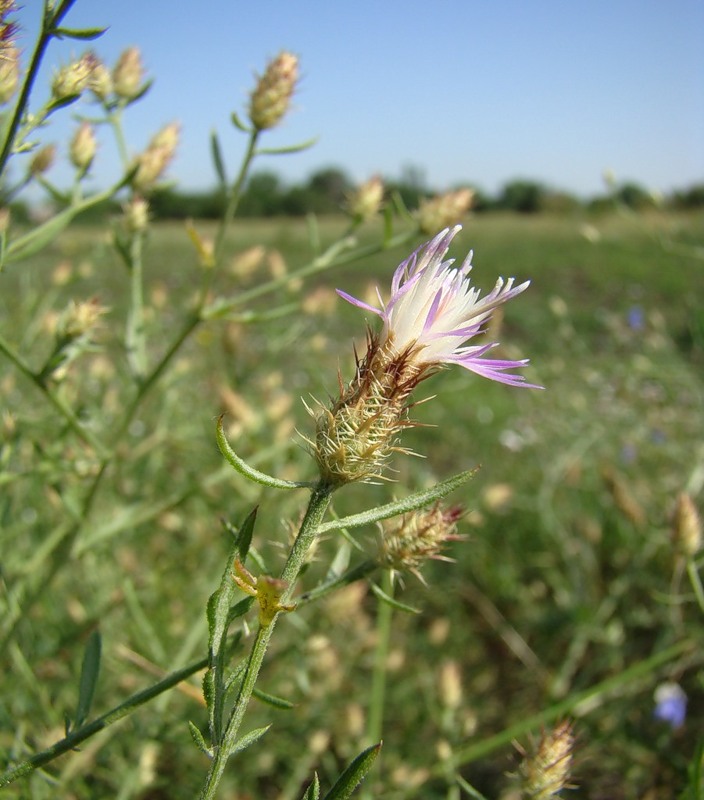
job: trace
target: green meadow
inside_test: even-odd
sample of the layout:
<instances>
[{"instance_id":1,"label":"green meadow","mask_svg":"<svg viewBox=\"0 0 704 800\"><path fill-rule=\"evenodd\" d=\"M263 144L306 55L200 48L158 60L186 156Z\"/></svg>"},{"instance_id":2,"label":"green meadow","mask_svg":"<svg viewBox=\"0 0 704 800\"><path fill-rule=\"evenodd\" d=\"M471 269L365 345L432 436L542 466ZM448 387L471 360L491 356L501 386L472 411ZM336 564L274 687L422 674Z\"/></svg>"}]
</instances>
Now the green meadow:
<instances>
[{"instance_id":1,"label":"green meadow","mask_svg":"<svg viewBox=\"0 0 704 800\"><path fill-rule=\"evenodd\" d=\"M461 537L447 548L448 561L433 560L396 581L393 608L379 597L385 579L378 572L281 617L257 685L263 694L251 702L244 731L272 724L265 736L231 761L220 797L299 800L314 771L327 788L365 746L372 698L378 711L380 671L385 675L381 753L360 790L361 798L511 798L522 758L554 724L571 719L575 735L570 798L697 798L702 796L702 598L697 598L697 555L685 559L671 522L677 496L686 490L701 510L704 493L704 214L653 210L642 214L519 215L491 213L469 217L450 254L458 260L473 249L473 282L488 292L499 275L532 282L528 290L505 306L486 334L506 358L530 358L525 377L545 390L514 389L455 368L439 372L416 390L412 420L387 482L348 486L333 496L333 513L345 517L477 467L476 475L446 500L462 506ZM347 228L346 220L325 217L314 226L303 220L235 221L209 292L235 301L197 326L159 374L158 390L145 391L127 426L119 427L135 395L125 354L129 277L104 228L77 226L63 232L48 248L0 273L0 332L28 369L0 354L2 437L0 444L1 626L0 771L64 738L66 720L90 722L170 673L207 656L206 603L221 581L234 530L258 507L250 566L278 575L306 501L302 490L284 492L250 483L224 462L214 439L218 415L236 453L262 472L288 480L314 481L317 469L304 440L316 431L310 412L353 376L355 351L365 351L365 327L378 321L334 295L336 287L373 302L375 285L385 297L393 270L421 240L302 277L294 274ZM206 730L201 669L3 791L8 798L125 798L184 800L198 796L209 763L190 738L188 721ZM202 270L185 225L159 222L149 229L144 256L144 357L152 367L169 352L201 284ZM322 535L298 583L298 597L376 552L380 530L371 525ZM51 356L57 322L68 302L94 299L105 307L92 342L50 378L51 398L32 377ZM654 717L654 691L664 682L677 682L688 696L687 719L676 727ZM103 654L89 709L77 709L84 655L99 631ZM245 655L257 621L253 611L233 624L232 663ZM92 436L118 435L116 457L102 473ZM354 234L361 245L379 240L381 223L365 225ZM76 426L57 407L57 401L74 411ZM202 237L214 234L208 223L194 223Z\"/></svg>"}]
</instances>

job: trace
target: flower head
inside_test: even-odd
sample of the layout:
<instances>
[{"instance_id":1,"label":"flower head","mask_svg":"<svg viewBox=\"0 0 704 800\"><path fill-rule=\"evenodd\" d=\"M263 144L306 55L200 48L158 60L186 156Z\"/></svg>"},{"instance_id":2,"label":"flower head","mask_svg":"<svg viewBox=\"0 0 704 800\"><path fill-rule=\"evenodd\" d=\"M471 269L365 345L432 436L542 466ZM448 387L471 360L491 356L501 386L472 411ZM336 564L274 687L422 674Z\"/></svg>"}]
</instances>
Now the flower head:
<instances>
[{"instance_id":1,"label":"flower head","mask_svg":"<svg viewBox=\"0 0 704 800\"><path fill-rule=\"evenodd\" d=\"M666 682L659 685L654 692L655 708L653 714L655 718L669 724L675 730L681 728L684 724L686 716L687 702L687 696L683 689L676 682Z\"/></svg>"},{"instance_id":2,"label":"flower head","mask_svg":"<svg viewBox=\"0 0 704 800\"><path fill-rule=\"evenodd\" d=\"M543 388L525 382L525 377L507 372L527 365L528 360L497 360L483 357L496 343L466 346L466 342L484 331L483 327L497 307L524 291L529 285L529 281L514 287L514 279L498 279L494 288L486 297L480 298L480 290L470 286L471 252L459 268L453 268L454 260L443 260L455 235L462 229L460 225L442 231L433 239L420 247L396 269L392 280L391 297L386 304L379 295L380 308L369 305L339 290L338 294L352 304L378 315L384 323L379 342L381 348L405 355L419 367L427 369L444 364L456 363L480 375L506 384L531 388Z\"/></svg>"}]
</instances>

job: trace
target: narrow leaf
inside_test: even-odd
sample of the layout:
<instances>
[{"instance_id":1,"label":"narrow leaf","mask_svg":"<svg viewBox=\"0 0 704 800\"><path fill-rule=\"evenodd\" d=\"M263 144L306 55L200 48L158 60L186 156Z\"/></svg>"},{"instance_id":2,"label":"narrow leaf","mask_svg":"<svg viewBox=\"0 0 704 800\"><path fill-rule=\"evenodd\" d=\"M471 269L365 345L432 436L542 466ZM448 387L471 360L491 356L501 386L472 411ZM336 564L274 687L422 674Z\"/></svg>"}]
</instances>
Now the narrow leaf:
<instances>
[{"instance_id":1,"label":"narrow leaf","mask_svg":"<svg viewBox=\"0 0 704 800\"><path fill-rule=\"evenodd\" d=\"M222 730L222 720L224 708L225 688L226 643L227 631L231 619L230 615L234 597L237 589L232 577L233 564L238 555L238 541L236 537L229 554L219 587L209 599L207 609L207 615L209 630L209 669L212 673L211 695L212 699L208 706L212 744L219 744ZM256 507L248 516L240 527L253 526L256 518Z\"/></svg>"},{"instance_id":2,"label":"narrow leaf","mask_svg":"<svg viewBox=\"0 0 704 800\"><path fill-rule=\"evenodd\" d=\"M51 35L57 38L68 38L82 40L93 40L98 38L106 32L107 28L76 29L64 28L57 28L50 31Z\"/></svg>"},{"instance_id":3,"label":"narrow leaf","mask_svg":"<svg viewBox=\"0 0 704 800\"><path fill-rule=\"evenodd\" d=\"M301 143L284 147L274 148L258 148L256 151L256 155L284 155L297 153L308 149L317 143L319 137L315 137Z\"/></svg>"},{"instance_id":4,"label":"narrow leaf","mask_svg":"<svg viewBox=\"0 0 704 800\"><path fill-rule=\"evenodd\" d=\"M370 583L371 590L378 599L395 609L406 613L419 614L419 610L413 607L400 602L383 591L380 587L373 583Z\"/></svg>"},{"instance_id":5,"label":"narrow leaf","mask_svg":"<svg viewBox=\"0 0 704 800\"><path fill-rule=\"evenodd\" d=\"M407 497L362 513L329 521L319 526L318 532L322 533L337 529L358 527L409 512L423 507L444 497L470 479L477 473L478 467L458 474L427 489L422 490L412 494Z\"/></svg>"},{"instance_id":6,"label":"narrow leaf","mask_svg":"<svg viewBox=\"0 0 704 800\"><path fill-rule=\"evenodd\" d=\"M228 616L228 627L236 619L242 616L248 612L254 602L254 597L245 597L230 608Z\"/></svg>"},{"instance_id":7,"label":"narrow leaf","mask_svg":"<svg viewBox=\"0 0 704 800\"><path fill-rule=\"evenodd\" d=\"M137 102L143 98L151 88L153 84L153 80L148 80L139 90L137 94L131 97L125 102L125 106L131 105Z\"/></svg>"},{"instance_id":8,"label":"narrow leaf","mask_svg":"<svg viewBox=\"0 0 704 800\"><path fill-rule=\"evenodd\" d=\"M307 482L295 482L278 479L261 472L250 466L239 457L232 449L226 439L223 428L223 417L221 414L217 424L217 441L220 451L233 468L245 477L252 481L271 488L286 489L309 487L311 484Z\"/></svg>"},{"instance_id":9,"label":"narrow leaf","mask_svg":"<svg viewBox=\"0 0 704 800\"><path fill-rule=\"evenodd\" d=\"M189 731L194 742L200 751L212 758L213 756L213 752L208 746L199 728L191 721L188 722Z\"/></svg>"},{"instance_id":10,"label":"narrow leaf","mask_svg":"<svg viewBox=\"0 0 704 800\"><path fill-rule=\"evenodd\" d=\"M237 742L232 752L232 754L242 751L250 746L260 739L269 729L272 725L267 725L267 726L254 730L246 734L240 739Z\"/></svg>"},{"instance_id":11,"label":"narrow leaf","mask_svg":"<svg viewBox=\"0 0 704 800\"><path fill-rule=\"evenodd\" d=\"M225 187L227 184L227 180L223 157L218 137L216 132L212 130L210 139L211 147L211 153L216 173L221 187Z\"/></svg>"},{"instance_id":12,"label":"narrow leaf","mask_svg":"<svg viewBox=\"0 0 704 800\"><path fill-rule=\"evenodd\" d=\"M365 750L353 760L340 776L330 791L325 795L324 800L345 800L350 797L356 788L361 782L373 764L377 757L382 746L381 741L377 744L373 745Z\"/></svg>"},{"instance_id":13,"label":"narrow leaf","mask_svg":"<svg viewBox=\"0 0 704 800\"><path fill-rule=\"evenodd\" d=\"M319 800L320 792L320 785L318 777L317 772L315 772L311 783L306 790L301 800Z\"/></svg>"},{"instance_id":14,"label":"narrow leaf","mask_svg":"<svg viewBox=\"0 0 704 800\"><path fill-rule=\"evenodd\" d=\"M256 515L256 508L255 512L250 514L245 520L241 526L237 535L236 542L237 550L240 560L244 563L250 548L252 540Z\"/></svg>"},{"instance_id":15,"label":"narrow leaf","mask_svg":"<svg viewBox=\"0 0 704 800\"><path fill-rule=\"evenodd\" d=\"M236 112L232 112L231 117L232 124L240 130L246 133L252 133L252 129L245 123L240 119Z\"/></svg>"},{"instance_id":16,"label":"narrow leaf","mask_svg":"<svg viewBox=\"0 0 704 800\"><path fill-rule=\"evenodd\" d=\"M254 689L253 694L259 700L280 710L290 710L295 708L295 704L285 699L269 694L257 689Z\"/></svg>"},{"instance_id":17,"label":"narrow leaf","mask_svg":"<svg viewBox=\"0 0 704 800\"><path fill-rule=\"evenodd\" d=\"M80 727L86 720L90 711L100 670L101 652L101 636L98 630L92 632L87 642L82 665L79 688L79 694L75 718L75 727Z\"/></svg>"}]
</instances>

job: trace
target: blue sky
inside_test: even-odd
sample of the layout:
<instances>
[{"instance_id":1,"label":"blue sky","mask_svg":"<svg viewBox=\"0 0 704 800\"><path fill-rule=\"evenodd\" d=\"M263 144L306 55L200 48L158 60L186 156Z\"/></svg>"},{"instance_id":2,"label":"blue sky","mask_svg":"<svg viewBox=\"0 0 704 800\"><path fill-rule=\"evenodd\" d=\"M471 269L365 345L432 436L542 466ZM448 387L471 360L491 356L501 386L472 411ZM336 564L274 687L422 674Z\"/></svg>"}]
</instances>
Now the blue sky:
<instances>
[{"instance_id":1,"label":"blue sky","mask_svg":"<svg viewBox=\"0 0 704 800\"><path fill-rule=\"evenodd\" d=\"M185 188L206 188L215 184L208 148L209 132L216 128L233 169L245 140L229 123L230 112L244 110L255 73L282 48L299 54L303 78L286 124L269 136L268 145L288 144L319 136L318 144L305 154L259 160L258 169L273 169L290 181L299 181L321 166L338 165L358 181L377 173L397 178L408 164L423 168L428 186L442 190L466 181L493 193L506 181L521 176L587 196L603 191L603 171L610 168L618 179L633 179L656 191L704 182L704 14L703 0L425 0L356 0L350 2L202 0L198 3L157 0L78 0L64 22L68 26L110 26L106 34L91 46L111 66L125 46L139 45L154 86L145 99L125 116L129 146L137 153L161 124L176 119L183 124L183 142L170 174ZM26 64L42 2L26 0L20 14ZM48 52L45 82L53 66L83 52L81 42L58 43ZM114 166L114 149L103 131L95 182L107 181ZM69 113L66 122L52 131L60 148L70 134ZM37 101L46 96L45 84L37 84ZM73 108L89 114L89 104Z\"/></svg>"}]
</instances>

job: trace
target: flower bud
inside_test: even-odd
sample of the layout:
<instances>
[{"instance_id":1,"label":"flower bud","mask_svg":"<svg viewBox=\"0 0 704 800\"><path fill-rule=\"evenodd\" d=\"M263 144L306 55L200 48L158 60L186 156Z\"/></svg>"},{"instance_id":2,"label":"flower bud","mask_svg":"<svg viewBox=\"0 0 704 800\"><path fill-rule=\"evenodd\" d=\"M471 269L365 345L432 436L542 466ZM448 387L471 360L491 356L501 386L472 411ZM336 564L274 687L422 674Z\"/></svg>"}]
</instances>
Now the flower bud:
<instances>
[{"instance_id":1,"label":"flower bud","mask_svg":"<svg viewBox=\"0 0 704 800\"><path fill-rule=\"evenodd\" d=\"M58 101L80 94L88 85L92 72L98 61L93 53L88 52L75 62L59 69L55 74L52 83L52 97Z\"/></svg>"},{"instance_id":2,"label":"flower bud","mask_svg":"<svg viewBox=\"0 0 704 800\"><path fill-rule=\"evenodd\" d=\"M527 800L549 800L566 787L571 766L574 737L571 724L566 721L557 725L552 731L543 733L535 753L525 758L520 768L522 795Z\"/></svg>"},{"instance_id":3,"label":"flower bud","mask_svg":"<svg viewBox=\"0 0 704 800\"><path fill-rule=\"evenodd\" d=\"M94 158L97 148L97 143L92 125L83 121L76 131L71 141L69 151L71 162L80 172L85 173L89 168Z\"/></svg>"},{"instance_id":4,"label":"flower bud","mask_svg":"<svg viewBox=\"0 0 704 800\"><path fill-rule=\"evenodd\" d=\"M446 660L440 667L438 678L438 690L441 704L445 708L451 710L456 710L462 705L462 685L461 670L459 664L453 660Z\"/></svg>"},{"instance_id":5,"label":"flower bud","mask_svg":"<svg viewBox=\"0 0 704 800\"><path fill-rule=\"evenodd\" d=\"M160 130L151 140L147 148L137 159L138 168L133 179L133 186L139 191L147 191L153 188L155 184L162 176L169 164L173 159L178 141L180 126L176 123L171 123Z\"/></svg>"},{"instance_id":6,"label":"flower bud","mask_svg":"<svg viewBox=\"0 0 704 800\"><path fill-rule=\"evenodd\" d=\"M471 207L476 192L468 188L464 188L428 199L421 202L417 214L418 223L421 231L426 234L433 234L446 227L450 227L461 221Z\"/></svg>"},{"instance_id":7,"label":"flower bud","mask_svg":"<svg viewBox=\"0 0 704 800\"><path fill-rule=\"evenodd\" d=\"M250 119L255 128L259 130L272 128L277 125L289 108L291 98L298 79L298 57L284 51L268 64L264 74L258 78L257 84L251 95L249 114Z\"/></svg>"},{"instance_id":8,"label":"flower bud","mask_svg":"<svg viewBox=\"0 0 704 800\"><path fill-rule=\"evenodd\" d=\"M107 66L99 61L94 67L89 82L89 89L102 101L106 100L113 91L113 81L111 73Z\"/></svg>"},{"instance_id":9,"label":"flower bud","mask_svg":"<svg viewBox=\"0 0 704 800\"><path fill-rule=\"evenodd\" d=\"M144 73L140 51L136 46L127 49L121 54L113 71L112 77L114 90L118 97L128 100L132 99L138 95L142 87Z\"/></svg>"},{"instance_id":10,"label":"flower bud","mask_svg":"<svg viewBox=\"0 0 704 800\"><path fill-rule=\"evenodd\" d=\"M355 220L366 221L370 219L376 215L380 209L383 198L384 188L383 182L379 176L374 176L360 186L352 193L347 197L347 211Z\"/></svg>"},{"instance_id":11,"label":"flower bud","mask_svg":"<svg viewBox=\"0 0 704 800\"><path fill-rule=\"evenodd\" d=\"M672 524L672 539L677 550L690 559L698 553L702 546L702 525L697 508L688 493L683 492L678 495Z\"/></svg>"},{"instance_id":12,"label":"flower bud","mask_svg":"<svg viewBox=\"0 0 704 800\"><path fill-rule=\"evenodd\" d=\"M4 235L7 231L10 225L11 213L9 207L0 207L0 236Z\"/></svg>"},{"instance_id":13,"label":"flower bud","mask_svg":"<svg viewBox=\"0 0 704 800\"><path fill-rule=\"evenodd\" d=\"M125 227L129 233L143 232L147 228L149 219L149 206L147 201L143 197L135 196L127 203L123 207Z\"/></svg>"},{"instance_id":14,"label":"flower bud","mask_svg":"<svg viewBox=\"0 0 704 800\"><path fill-rule=\"evenodd\" d=\"M31 161L29 167L29 172L31 176L37 176L46 173L51 167L55 161L56 151L55 145L51 144L41 148L36 152Z\"/></svg>"},{"instance_id":15,"label":"flower bud","mask_svg":"<svg viewBox=\"0 0 704 800\"><path fill-rule=\"evenodd\" d=\"M57 336L62 339L68 339L73 340L90 333L95 327L100 317L107 313L108 309L100 304L96 297L90 300L79 302L71 301L60 317L57 324Z\"/></svg>"},{"instance_id":16,"label":"flower bud","mask_svg":"<svg viewBox=\"0 0 704 800\"><path fill-rule=\"evenodd\" d=\"M463 539L458 534L456 524L463 512L459 507L444 509L437 503L429 509L424 509L409 513L381 523L382 531L378 559L380 565L396 571L411 572L422 581L419 569L427 559L449 560L440 553L447 542Z\"/></svg>"},{"instance_id":17,"label":"flower bud","mask_svg":"<svg viewBox=\"0 0 704 800\"><path fill-rule=\"evenodd\" d=\"M19 81L19 50L14 45L10 44L2 49L0 56L0 104L5 104L11 99L17 88Z\"/></svg>"}]
</instances>

